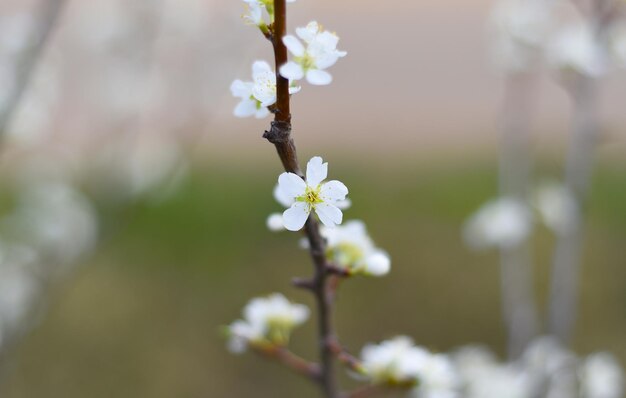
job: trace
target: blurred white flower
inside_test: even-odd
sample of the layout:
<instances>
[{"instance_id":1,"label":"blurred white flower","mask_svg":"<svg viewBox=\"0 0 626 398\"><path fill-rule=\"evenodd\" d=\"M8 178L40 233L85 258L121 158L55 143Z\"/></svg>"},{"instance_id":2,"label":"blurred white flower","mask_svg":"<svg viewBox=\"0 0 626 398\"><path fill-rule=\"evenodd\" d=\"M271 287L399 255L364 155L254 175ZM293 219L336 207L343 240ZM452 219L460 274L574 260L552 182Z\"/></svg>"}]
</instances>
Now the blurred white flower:
<instances>
[{"instance_id":1,"label":"blurred white flower","mask_svg":"<svg viewBox=\"0 0 626 398\"><path fill-rule=\"evenodd\" d=\"M547 47L547 58L550 65L562 72L573 71L587 76L596 78L601 76L607 71L607 61L606 56L592 28L587 23L579 22L563 28L557 32Z\"/></svg>"},{"instance_id":2,"label":"blurred white flower","mask_svg":"<svg viewBox=\"0 0 626 398\"><path fill-rule=\"evenodd\" d=\"M504 197L489 202L482 206L466 223L463 230L464 241L471 247L477 249L482 249L492 247L512 248L516 246L526 239L530 233L532 228L532 215L527 206L519 200Z\"/></svg>"},{"instance_id":3,"label":"blurred white flower","mask_svg":"<svg viewBox=\"0 0 626 398\"><path fill-rule=\"evenodd\" d=\"M585 398L622 398L624 395L624 374L623 370L615 358L610 353L596 353L586 358L582 367L580 376L581 378L581 384L582 396Z\"/></svg>"},{"instance_id":4,"label":"blurred white flower","mask_svg":"<svg viewBox=\"0 0 626 398\"><path fill-rule=\"evenodd\" d=\"M382 250L377 248L368 234L365 225L362 221L352 220L334 228L323 228L321 232L327 241L328 257L335 265L346 270L352 274L361 273L368 275L381 276L387 274L390 269L391 261L388 254Z\"/></svg>"},{"instance_id":5,"label":"blurred white flower","mask_svg":"<svg viewBox=\"0 0 626 398\"><path fill-rule=\"evenodd\" d=\"M296 35L305 42L306 48L299 39L291 35L287 35L283 38L283 42L294 56L293 60L280 67L280 74L286 78L293 80L298 80L305 78L310 84L319 85L325 85L330 84L332 80L332 76L324 70L336 63L338 59L345 56L347 52L337 50L337 46L339 39L335 34L324 30L319 26L317 22L313 21L303 28L296 28Z\"/></svg>"},{"instance_id":6,"label":"blurred white flower","mask_svg":"<svg viewBox=\"0 0 626 398\"><path fill-rule=\"evenodd\" d=\"M264 7L263 4L258 1L254 1L244 0L247 4L247 13L243 17L245 22L258 27L262 27L267 24L263 18L263 11Z\"/></svg>"},{"instance_id":7,"label":"blurred white flower","mask_svg":"<svg viewBox=\"0 0 626 398\"><path fill-rule=\"evenodd\" d=\"M344 184L336 180L325 182L328 170L328 163L323 163L322 157L314 157L307 163L306 182L296 174L284 172L278 178L279 188L278 195L283 203L293 202L290 207L283 214L285 228L291 231L298 231L303 227L311 212L314 211L325 226L332 227L342 222L343 216L342 211L336 206L337 202L345 200L348 190Z\"/></svg>"},{"instance_id":8,"label":"blurred white flower","mask_svg":"<svg viewBox=\"0 0 626 398\"><path fill-rule=\"evenodd\" d=\"M277 232L285 230L284 224L283 217L282 213L273 213L267 218L266 223L267 227L270 231Z\"/></svg>"},{"instance_id":9,"label":"blurred white flower","mask_svg":"<svg viewBox=\"0 0 626 398\"><path fill-rule=\"evenodd\" d=\"M253 82L245 82L237 79L232 83L230 88L233 96L242 99L234 110L235 117L245 117L254 116L257 118L263 118L269 114L267 107L273 105L276 101L276 76L270 65L264 61L254 61L252 68ZM289 91L291 95L300 91L300 87L291 85Z\"/></svg>"},{"instance_id":10,"label":"blurred white flower","mask_svg":"<svg viewBox=\"0 0 626 398\"><path fill-rule=\"evenodd\" d=\"M309 310L306 306L289 302L283 295L275 293L267 297L253 299L245 307L243 313L243 320L235 321L229 328L229 348L234 352L242 352L249 344L269 342L273 344L284 345L288 342L291 331L309 318Z\"/></svg>"},{"instance_id":11,"label":"blurred white flower","mask_svg":"<svg viewBox=\"0 0 626 398\"><path fill-rule=\"evenodd\" d=\"M445 354L429 354L420 362L417 370L419 381L418 387L414 391L413 396L416 398L457 398L461 397L459 389L460 385L458 375L451 360Z\"/></svg>"},{"instance_id":12,"label":"blurred white flower","mask_svg":"<svg viewBox=\"0 0 626 398\"><path fill-rule=\"evenodd\" d=\"M529 67L533 62L537 60L552 23L552 16L553 2L545 0L500 0L495 3L490 16L490 29L493 36L493 50L495 61L499 66L511 71L520 71Z\"/></svg>"},{"instance_id":13,"label":"blurred white flower","mask_svg":"<svg viewBox=\"0 0 626 398\"><path fill-rule=\"evenodd\" d=\"M71 264L81 256L92 248L95 243L97 235L97 220L95 211L89 201L79 192L70 185L61 181L38 181L34 179L29 181L24 181L18 199L19 205L15 212L4 221L12 233L16 234L26 243L37 249L47 261L57 262L61 265Z\"/></svg>"},{"instance_id":14,"label":"blurred white flower","mask_svg":"<svg viewBox=\"0 0 626 398\"><path fill-rule=\"evenodd\" d=\"M369 344L363 347L361 354L361 364L364 372L375 384L392 384L411 385L417 383L419 370L429 355L427 351L414 345L412 339L406 336L398 336L392 339L384 341L378 344Z\"/></svg>"},{"instance_id":15,"label":"blurred white flower","mask_svg":"<svg viewBox=\"0 0 626 398\"><path fill-rule=\"evenodd\" d=\"M579 216L579 208L575 198L565 186L552 182L541 184L541 186L536 190L534 197L534 203L545 225L556 232L563 232L568 230L576 223Z\"/></svg>"}]
</instances>

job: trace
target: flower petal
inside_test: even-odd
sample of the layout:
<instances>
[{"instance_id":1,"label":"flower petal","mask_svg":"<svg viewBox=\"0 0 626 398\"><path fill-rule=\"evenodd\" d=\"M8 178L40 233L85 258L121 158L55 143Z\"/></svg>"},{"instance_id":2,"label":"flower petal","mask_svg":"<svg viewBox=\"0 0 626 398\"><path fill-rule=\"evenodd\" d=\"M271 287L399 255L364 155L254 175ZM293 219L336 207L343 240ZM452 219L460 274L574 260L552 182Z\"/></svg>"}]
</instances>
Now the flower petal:
<instances>
[{"instance_id":1,"label":"flower petal","mask_svg":"<svg viewBox=\"0 0 626 398\"><path fill-rule=\"evenodd\" d=\"M304 71L302 67L297 63L293 61L289 61L289 62L281 66L279 69L280 74L284 77L291 80L301 80L304 76Z\"/></svg>"},{"instance_id":2,"label":"flower petal","mask_svg":"<svg viewBox=\"0 0 626 398\"><path fill-rule=\"evenodd\" d=\"M273 74L273 72L271 66L265 61L255 61L252 66L252 75L254 80L255 80L260 76L262 76L269 73L269 74Z\"/></svg>"},{"instance_id":3,"label":"flower petal","mask_svg":"<svg viewBox=\"0 0 626 398\"><path fill-rule=\"evenodd\" d=\"M306 184L297 174L285 172L280 175L278 180L279 188L285 195L295 199L295 198L304 194L306 189Z\"/></svg>"},{"instance_id":4,"label":"flower petal","mask_svg":"<svg viewBox=\"0 0 626 398\"><path fill-rule=\"evenodd\" d=\"M316 213L323 224L328 227L334 227L342 222L343 215L340 209L331 204L321 203L315 206L315 211Z\"/></svg>"},{"instance_id":5,"label":"flower petal","mask_svg":"<svg viewBox=\"0 0 626 398\"><path fill-rule=\"evenodd\" d=\"M311 84L316 85L329 85L332 81L332 76L328 72L321 70L316 69L312 69L307 71L306 76L307 81Z\"/></svg>"},{"instance_id":6,"label":"flower petal","mask_svg":"<svg viewBox=\"0 0 626 398\"><path fill-rule=\"evenodd\" d=\"M305 51L305 49L301 42L294 36L290 35L285 35L282 40L284 44L287 48L294 56L299 57L303 56Z\"/></svg>"},{"instance_id":7,"label":"flower petal","mask_svg":"<svg viewBox=\"0 0 626 398\"><path fill-rule=\"evenodd\" d=\"M261 107L257 109L255 115L256 118L259 119L263 118L269 115L269 110L265 107Z\"/></svg>"},{"instance_id":8,"label":"flower petal","mask_svg":"<svg viewBox=\"0 0 626 398\"><path fill-rule=\"evenodd\" d=\"M252 88L253 84L250 82L245 82L241 80L237 79L238 80L233 81L230 87L230 90L233 96L238 98L247 99L251 96L252 92Z\"/></svg>"},{"instance_id":9,"label":"flower petal","mask_svg":"<svg viewBox=\"0 0 626 398\"><path fill-rule=\"evenodd\" d=\"M312 158L311 158L307 164L306 179L307 184L311 187L317 187L323 180L327 178L328 170L328 163L324 163L321 157L317 156Z\"/></svg>"},{"instance_id":10,"label":"flower petal","mask_svg":"<svg viewBox=\"0 0 626 398\"><path fill-rule=\"evenodd\" d=\"M293 204L294 200L294 197L290 195L290 194L284 191L278 183L274 188L273 195L277 202L278 202L285 207L289 207Z\"/></svg>"},{"instance_id":11,"label":"flower petal","mask_svg":"<svg viewBox=\"0 0 626 398\"><path fill-rule=\"evenodd\" d=\"M234 116L242 118L247 117L254 115L257 111L257 103L255 100L245 99L238 103L233 112Z\"/></svg>"},{"instance_id":12,"label":"flower petal","mask_svg":"<svg viewBox=\"0 0 626 398\"><path fill-rule=\"evenodd\" d=\"M341 182L336 180L332 180L322 185L321 190L321 196L324 201L330 202L343 201L348 193L347 187Z\"/></svg>"},{"instance_id":13,"label":"flower petal","mask_svg":"<svg viewBox=\"0 0 626 398\"><path fill-rule=\"evenodd\" d=\"M280 213L273 213L269 215L266 221L266 225L270 231L277 232L284 230L284 226L283 215Z\"/></svg>"},{"instance_id":14,"label":"flower petal","mask_svg":"<svg viewBox=\"0 0 626 398\"><path fill-rule=\"evenodd\" d=\"M296 202L288 209L283 213L283 219L284 225L287 230L293 231L297 231L302 229L308 218L310 213L310 208L306 203L302 202Z\"/></svg>"},{"instance_id":15,"label":"flower petal","mask_svg":"<svg viewBox=\"0 0 626 398\"><path fill-rule=\"evenodd\" d=\"M310 43L319 32L320 31L319 24L315 21L310 21L306 27L300 27L296 28L296 34L303 40L307 43Z\"/></svg>"},{"instance_id":16,"label":"flower petal","mask_svg":"<svg viewBox=\"0 0 626 398\"><path fill-rule=\"evenodd\" d=\"M390 257L386 253L381 250L376 250L369 255L365 260L366 270L365 268L365 273L375 276L382 276L388 273L390 269L391 263Z\"/></svg>"}]
</instances>

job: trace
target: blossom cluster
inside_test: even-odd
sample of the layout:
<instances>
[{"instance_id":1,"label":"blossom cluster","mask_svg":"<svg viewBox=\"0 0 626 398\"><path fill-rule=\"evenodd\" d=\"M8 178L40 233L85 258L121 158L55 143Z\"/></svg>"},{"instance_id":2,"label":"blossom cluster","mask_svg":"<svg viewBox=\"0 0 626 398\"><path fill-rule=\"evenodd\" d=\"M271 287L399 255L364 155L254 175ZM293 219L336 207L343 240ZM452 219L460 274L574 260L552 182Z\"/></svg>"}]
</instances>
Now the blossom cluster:
<instances>
[{"instance_id":1,"label":"blossom cluster","mask_svg":"<svg viewBox=\"0 0 626 398\"><path fill-rule=\"evenodd\" d=\"M563 232L571 228L576 223L579 216L578 203L570 191L564 185L551 181L547 181L540 184L535 190L531 198L525 200L509 197L502 197L489 201L479 208L466 222L463 229L463 237L468 246L475 249L484 249L492 247L509 248L516 247L527 239L532 232L535 221L539 220L547 227L557 233Z\"/></svg>"},{"instance_id":2,"label":"blossom cluster","mask_svg":"<svg viewBox=\"0 0 626 398\"><path fill-rule=\"evenodd\" d=\"M490 27L493 38L493 51L496 63L505 70L515 72L527 70L543 59L551 68L565 73L572 72L591 77L599 77L605 74L612 66L625 68L626 22L619 19L612 20L605 33L599 32L596 26L575 7L571 1L563 0L544 1L540 0L498 0L492 10Z\"/></svg>"},{"instance_id":3,"label":"blossom cluster","mask_svg":"<svg viewBox=\"0 0 626 398\"><path fill-rule=\"evenodd\" d=\"M459 380L451 360L445 354L435 354L422 347L416 346L410 338L405 336L400 336L377 344L370 344L365 346L361 353L363 373L375 384L410 387L414 386L414 396L420 398L451 398L458 397Z\"/></svg>"},{"instance_id":4,"label":"blossom cluster","mask_svg":"<svg viewBox=\"0 0 626 398\"><path fill-rule=\"evenodd\" d=\"M623 369L612 355L604 352L598 352L582 358L567 350L554 339L549 337L541 337L531 343L520 358L511 362L499 362L493 353L484 347L474 346L467 346L453 352L450 356L454 363L464 392L462 398L500 398L505 397L520 398L543 397L617 398L623 397L625 390Z\"/></svg>"},{"instance_id":5,"label":"blossom cluster","mask_svg":"<svg viewBox=\"0 0 626 398\"><path fill-rule=\"evenodd\" d=\"M332 81L332 77L327 70L348 53L337 49L339 39L336 34L325 30L318 22L312 21L304 27L296 28L296 35L287 35L282 38L283 43L292 55L292 59L283 65L279 65L279 74L290 81L290 94L295 94L301 90L296 81L304 79L312 85L329 85ZM252 81L235 80L231 85L230 89L233 96L240 99L233 112L236 117L249 117L264 118L270 113L276 101L276 73L266 61L258 60L253 63L252 70ZM248 13L243 17L247 22L256 26L267 36L271 36L271 27L274 17L273 0L243 0L247 3ZM263 12L269 15L269 23L264 19Z\"/></svg>"},{"instance_id":6,"label":"blossom cluster","mask_svg":"<svg viewBox=\"0 0 626 398\"><path fill-rule=\"evenodd\" d=\"M245 307L243 311L243 318L232 323L226 330L229 338L228 348L235 353L242 353L250 346L262 347L266 345L274 345L283 346L287 344L292 330L306 321L309 316L309 310L306 306L289 302L283 295L276 293L269 296L252 299Z\"/></svg>"}]
</instances>

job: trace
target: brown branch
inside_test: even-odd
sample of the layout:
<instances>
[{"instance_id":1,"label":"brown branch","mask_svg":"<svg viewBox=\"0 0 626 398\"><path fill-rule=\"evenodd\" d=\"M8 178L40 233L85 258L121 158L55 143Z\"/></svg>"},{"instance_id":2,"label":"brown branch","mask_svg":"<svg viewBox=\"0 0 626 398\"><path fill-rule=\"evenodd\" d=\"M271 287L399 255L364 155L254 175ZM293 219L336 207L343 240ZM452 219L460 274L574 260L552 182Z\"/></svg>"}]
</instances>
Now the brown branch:
<instances>
[{"instance_id":1,"label":"brown branch","mask_svg":"<svg viewBox=\"0 0 626 398\"><path fill-rule=\"evenodd\" d=\"M360 373L362 372L362 365L359 359L355 357L351 354L343 347L341 345L337 339L335 339L329 343L332 352L340 362L349 369L355 372Z\"/></svg>"},{"instance_id":2,"label":"brown branch","mask_svg":"<svg viewBox=\"0 0 626 398\"><path fill-rule=\"evenodd\" d=\"M65 0L45 0L34 22L35 30L31 37L31 41L17 57L15 68L16 74L11 90L7 96L8 99L6 103L0 110L0 135L4 134L5 130L9 124L31 80L40 57L61 13Z\"/></svg>"},{"instance_id":3,"label":"brown branch","mask_svg":"<svg viewBox=\"0 0 626 398\"><path fill-rule=\"evenodd\" d=\"M296 355L284 347L276 346L266 348L256 347L254 351L262 356L276 360L292 370L296 373L315 381L320 381L320 368L318 364L310 362Z\"/></svg>"},{"instance_id":4,"label":"brown branch","mask_svg":"<svg viewBox=\"0 0 626 398\"><path fill-rule=\"evenodd\" d=\"M315 296L318 309L318 323L320 362L320 383L325 396L329 398L339 398L334 371L334 359L329 344L334 337L331 311L333 294L329 294L327 281L329 275L328 266L325 255L326 245L321 235L317 220L311 215L305 225L305 232L309 242L310 252L315 268L314 277L309 281L300 281L301 285L311 290ZM277 99L274 109L274 119L269 130L262 136L274 145L285 170L304 177L299 166L295 144L291 136L291 120L290 107L289 80L279 75L279 67L287 63L287 49L282 40L286 33L286 0L274 0L274 9L275 17L272 29L272 41L275 58Z\"/></svg>"}]
</instances>

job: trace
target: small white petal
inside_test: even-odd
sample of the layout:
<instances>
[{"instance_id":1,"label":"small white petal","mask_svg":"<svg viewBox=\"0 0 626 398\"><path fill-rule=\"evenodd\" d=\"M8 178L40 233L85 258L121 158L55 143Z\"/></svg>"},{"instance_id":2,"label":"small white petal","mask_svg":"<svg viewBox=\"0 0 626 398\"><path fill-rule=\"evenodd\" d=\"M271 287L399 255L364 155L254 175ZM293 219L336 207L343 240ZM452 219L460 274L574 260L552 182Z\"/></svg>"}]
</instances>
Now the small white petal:
<instances>
[{"instance_id":1,"label":"small white petal","mask_svg":"<svg viewBox=\"0 0 626 398\"><path fill-rule=\"evenodd\" d=\"M301 90L301 86L294 85L290 85L289 90L289 94L293 94L297 93Z\"/></svg>"},{"instance_id":2,"label":"small white petal","mask_svg":"<svg viewBox=\"0 0 626 398\"><path fill-rule=\"evenodd\" d=\"M254 100L244 99L236 106L233 112L234 116L242 118L247 117L254 115L257 111L257 102Z\"/></svg>"},{"instance_id":3,"label":"small white petal","mask_svg":"<svg viewBox=\"0 0 626 398\"><path fill-rule=\"evenodd\" d=\"M258 119L264 118L264 117L268 116L270 112L269 111L266 107L261 107L256 110L255 117Z\"/></svg>"},{"instance_id":4,"label":"small white petal","mask_svg":"<svg viewBox=\"0 0 626 398\"><path fill-rule=\"evenodd\" d=\"M333 205L325 203L321 203L315 206L315 211L316 213L323 224L328 227L334 227L342 222L343 215L340 209L339 209Z\"/></svg>"},{"instance_id":5,"label":"small white petal","mask_svg":"<svg viewBox=\"0 0 626 398\"><path fill-rule=\"evenodd\" d=\"M279 188L285 195L295 199L295 198L304 194L306 190L306 183L297 174L285 172L280 175L278 181L280 188Z\"/></svg>"},{"instance_id":6,"label":"small white petal","mask_svg":"<svg viewBox=\"0 0 626 398\"><path fill-rule=\"evenodd\" d=\"M267 218L266 223L267 226L270 231L277 232L282 231L286 228L284 226L283 215L280 213L273 213Z\"/></svg>"},{"instance_id":7,"label":"small white petal","mask_svg":"<svg viewBox=\"0 0 626 398\"><path fill-rule=\"evenodd\" d=\"M374 252L365 259L366 267L365 273L376 276L381 276L385 275L390 271L391 261L388 255L384 252L379 250Z\"/></svg>"},{"instance_id":8,"label":"small white petal","mask_svg":"<svg viewBox=\"0 0 626 398\"><path fill-rule=\"evenodd\" d=\"M284 77L291 80L301 80L304 76L304 71L302 67L298 63L291 61L281 66L279 70L280 74Z\"/></svg>"},{"instance_id":9,"label":"small white petal","mask_svg":"<svg viewBox=\"0 0 626 398\"><path fill-rule=\"evenodd\" d=\"M238 98L247 99L251 96L252 92L252 88L253 84L250 82L245 82L241 80L237 79L238 80L233 81L230 87L231 92L233 96Z\"/></svg>"},{"instance_id":10,"label":"small white petal","mask_svg":"<svg viewBox=\"0 0 626 398\"><path fill-rule=\"evenodd\" d=\"M306 179L307 184L312 187L315 187L320 184L323 180L327 178L328 170L328 163L324 163L321 157L318 156L311 158L307 164Z\"/></svg>"},{"instance_id":11,"label":"small white petal","mask_svg":"<svg viewBox=\"0 0 626 398\"><path fill-rule=\"evenodd\" d=\"M335 205L335 206L341 210L346 210L350 208L352 204L352 201L349 199L347 198L343 200L339 200L333 204Z\"/></svg>"},{"instance_id":12,"label":"small white petal","mask_svg":"<svg viewBox=\"0 0 626 398\"><path fill-rule=\"evenodd\" d=\"M269 73L269 74L273 74L273 72L271 66L265 61L255 61L252 66L252 71L253 79L255 80L260 76L262 76Z\"/></svg>"},{"instance_id":13,"label":"small white petal","mask_svg":"<svg viewBox=\"0 0 626 398\"><path fill-rule=\"evenodd\" d=\"M348 193L347 187L341 182L336 180L332 180L322 185L321 190L321 196L324 201L333 202L339 201L343 201Z\"/></svg>"},{"instance_id":14,"label":"small white petal","mask_svg":"<svg viewBox=\"0 0 626 398\"><path fill-rule=\"evenodd\" d=\"M329 85L332 81L332 76L328 72L321 70L316 69L312 69L306 72L306 77L307 81L311 84L316 85Z\"/></svg>"},{"instance_id":15,"label":"small white petal","mask_svg":"<svg viewBox=\"0 0 626 398\"><path fill-rule=\"evenodd\" d=\"M290 195L281 189L279 184L277 184L274 189L273 194L273 195L277 202L284 206L285 207L290 207L293 203L294 201L294 197L290 196Z\"/></svg>"},{"instance_id":16,"label":"small white petal","mask_svg":"<svg viewBox=\"0 0 626 398\"><path fill-rule=\"evenodd\" d=\"M305 52L305 49L301 42L294 36L290 35L285 35L287 36L284 36L282 41L287 48L294 56L299 57L303 56Z\"/></svg>"},{"instance_id":17,"label":"small white petal","mask_svg":"<svg viewBox=\"0 0 626 398\"><path fill-rule=\"evenodd\" d=\"M310 211L309 207L306 203L300 202L295 202L290 208L286 210L283 214L284 227L288 230L293 231L298 231L303 227L307 220L309 216Z\"/></svg>"},{"instance_id":18,"label":"small white petal","mask_svg":"<svg viewBox=\"0 0 626 398\"><path fill-rule=\"evenodd\" d=\"M319 32L319 24L315 21L313 21L308 23L306 27L302 27L296 28L296 34L303 40L307 43L310 43Z\"/></svg>"}]
</instances>

